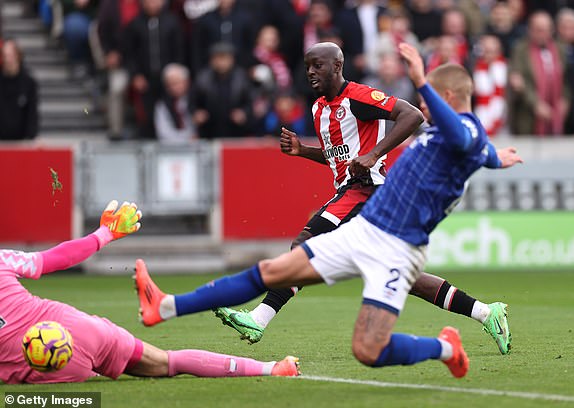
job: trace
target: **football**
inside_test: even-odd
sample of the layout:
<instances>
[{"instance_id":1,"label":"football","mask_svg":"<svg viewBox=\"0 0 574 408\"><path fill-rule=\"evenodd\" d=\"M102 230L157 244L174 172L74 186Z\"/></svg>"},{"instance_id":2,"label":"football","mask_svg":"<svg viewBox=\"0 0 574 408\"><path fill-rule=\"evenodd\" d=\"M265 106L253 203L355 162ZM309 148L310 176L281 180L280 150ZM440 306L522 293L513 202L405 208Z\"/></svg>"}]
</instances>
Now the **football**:
<instances>
[{"instance_id":1,"label":"football","mask_svg":"<svg viewBox=\"0 0 574 408\"><path fill-rule=\"evenodd\" d=\"M68 330L58 323L53 321L44 321L35 324L28 329L22 340L22 348L25 359L31 368L43 372L56 371L65 367L72 357L73 349L73 340Z\"/></svg>"}]
</instances>

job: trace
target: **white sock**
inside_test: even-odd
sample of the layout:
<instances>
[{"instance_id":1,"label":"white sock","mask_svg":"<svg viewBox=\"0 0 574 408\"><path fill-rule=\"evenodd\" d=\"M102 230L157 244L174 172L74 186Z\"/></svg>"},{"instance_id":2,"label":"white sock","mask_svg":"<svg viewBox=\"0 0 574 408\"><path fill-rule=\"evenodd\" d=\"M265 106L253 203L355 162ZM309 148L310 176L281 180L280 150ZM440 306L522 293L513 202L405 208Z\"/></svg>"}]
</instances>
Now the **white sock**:
<instances>
[{"instance_id":1,"label":"white sock","mask_svg":"<svg viewBox=\"0 0 574 408\"><path fill-rule=\"evenodd\" d=\"M270 376L274 367L275 367L276 363L277 362L273 361L271 362L267 362L263 363L263 367L262 374L264 376Z\"/></svg>"},{"instance_id":2,"label":"white sock","mask_svg":"<svg viewBox=\"0 0 574 408\"><path fill-rule=\"evenodd\" d=\"M174 295L167 295L160 301L159 312L160 316L163 320L167 320L176 317L177 315L175 303L175 299Z\"/></svg>"},{"instance_id":3,"label":"white sock","mask_svg":"<svg viewBox=\"0 0 574 408\"><path fill-rule=\"evenodd\" d=\"M269 323L276 315L276 311L270 306L261 302L256 308L249 313L256 323L265 328Z\"/></svg>"},{"instance_id":4,"label":"white sock","mask_svg":"<svg viewBox=\"0 0 574 408\"><path fill-rule=\"evenodd\" d=\"M472 309L471 316L474 319L482 323L486 320L490 313L490 308L485 304L477 300L478 301L475 301Z\"/></svg>"},{"instance_id":5,"label":"white sock","mask_svg":"<svg viewBox=\"0 0 574 408\"><path fill-rule=\"evenodd\" d=\"M448 342L442 339L438 338L438 340L441 344L442 349L441 350L441 354L439 358L441 361L445 361L450 359L453 355L453 352L452 345Z\"/></svg>"}]
</instances>

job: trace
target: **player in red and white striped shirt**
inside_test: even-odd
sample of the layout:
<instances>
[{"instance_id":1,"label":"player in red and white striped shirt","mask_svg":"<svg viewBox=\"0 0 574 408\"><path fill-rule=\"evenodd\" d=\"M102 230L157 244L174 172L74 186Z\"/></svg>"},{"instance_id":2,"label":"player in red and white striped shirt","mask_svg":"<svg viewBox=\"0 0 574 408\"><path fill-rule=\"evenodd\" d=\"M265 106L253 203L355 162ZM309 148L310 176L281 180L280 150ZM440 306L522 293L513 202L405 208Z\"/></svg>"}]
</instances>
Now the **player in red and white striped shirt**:
<instances>
[{"instance_id":1,"label":"player in red and white striped shirt","mask_svg":"<svg viewBox=\"0 0 574 408\"><path fill-rule=\"evenodd\" d=\"M309 83L319 96L312 108L315 129L322 147L315 147L302 144L295 133L283 128L280 141L282 151L288 155L299 156L330 166L334 175L335 196L315 214L292 244L292 249L311 237L333 230L356 215L379 184L383 184L385 175L383 162L387 153L416 131L423 120L422 113L407 102L368 86L345 80L342 73L343 54L339 47L332 43L318 43L305 54L305 64ZM495 318L506 321L505 307L498 303L488 305L476 300L439 277L424 272L411 289L411 293L447 310L471 317L482 323ZM249 313L239 312L229 308L218 308L215 313L223 322L239 331L244 339L254 344L261 339L264 329L280 309L299 290L295 288L270 290L262 303ZM392 120L396 123L385 137L385 120ZM508 345L498 346L502 354L508 353ZM158 321L147 320L144 313L144 324L152 325Z\"/></svg>"}]
</instances>

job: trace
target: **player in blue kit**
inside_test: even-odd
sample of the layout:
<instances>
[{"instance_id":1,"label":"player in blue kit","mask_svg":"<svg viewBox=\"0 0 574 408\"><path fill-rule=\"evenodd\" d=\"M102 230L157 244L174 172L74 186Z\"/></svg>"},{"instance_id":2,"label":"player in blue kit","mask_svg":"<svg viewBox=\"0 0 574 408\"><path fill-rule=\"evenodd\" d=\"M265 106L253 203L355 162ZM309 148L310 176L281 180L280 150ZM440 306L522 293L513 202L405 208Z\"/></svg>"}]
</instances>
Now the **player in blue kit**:
<instances>
[{"instance_id":1,"label":"player in blue kit","mask_svg":"<svg viewBox=\"0 0 574 408\"><path fill-rule=\"evenodd\" d=\"M375 367L413 364L430 359L442 360L456 378L463 377L468 370L468 360L457 329L445 326L437 338L419 337L392 332L393 328L413 284L423 271L429 235L439 222L447 216L459 200L469 177L481 167L506 168L521 162L514 148L497 150L489 143L484 128L471 112L472 79L462 66L451 64L440 66L425 78L423 62L416 49L406 44L400 44L400 53L407 62L409 75L424 100L421 108L433 125L406 149L389 173L385 182L367 202L358 216L336 230L309 239L299 247L272 260L265 260L238 274L221 278L186 294L166 296L152 281L142 260L136 261L136 284L143 313L152 310L164 319L230 305L245 303L272 288L310 285L323 282L329 284L359 276L364 280L363 301L355 326L352 346L355 357L363 364Z\"/></svg>"}]
</instances>

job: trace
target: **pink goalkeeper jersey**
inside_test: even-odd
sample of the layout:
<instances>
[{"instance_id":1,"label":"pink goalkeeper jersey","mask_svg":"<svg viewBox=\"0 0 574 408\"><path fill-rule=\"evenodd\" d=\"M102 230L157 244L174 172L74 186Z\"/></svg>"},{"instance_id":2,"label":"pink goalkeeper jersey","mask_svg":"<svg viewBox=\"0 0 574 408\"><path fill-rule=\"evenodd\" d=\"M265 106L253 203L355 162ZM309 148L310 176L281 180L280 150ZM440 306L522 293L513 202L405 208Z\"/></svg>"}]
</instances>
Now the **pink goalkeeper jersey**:
<instances>
[{"instance_id":1,"label":"pink goalkeeper jersey","mask_svg":"<svg viewBox=\"0 0 574 408\"><path fill-rule=\"evenodd\" d=\"M66 304L33 296L19 283L19 278L38 279L44 274L66 269L84 260L113 239L107 227L100 227L96 232L83 238L65 242L46 251L31 253L9 250L0 250L0 381L7 383L39 383L84 381L97 373L116 379L124 370L134 355L137 341L130 333L104 318L89 315ZM32 370L25 362L21 347L23 337L28 328L37 322L51 320L61 322L70 332L74 340L74 348L72 360L65 368L56 372L44 373Z\"/></svg>"},{"instance_id":2,"label":"pink goalkeeper jersey","mask_svg":"<svg viewBox=\"0 0 574 408\"><path fill-rule=\"evenodd\" d=\"M73 308L59 302L44 299L34 296L21 285L18 278L25 278L38 279L43 273L43 258L40 252L31 253L9 250L0 250L0 380L8 383L10 378L25 377L30 370L24 360L21 348L21 341L24 334L31 325L42 320L57 320L65 311Z\"/></svg>"}]
</instances>

